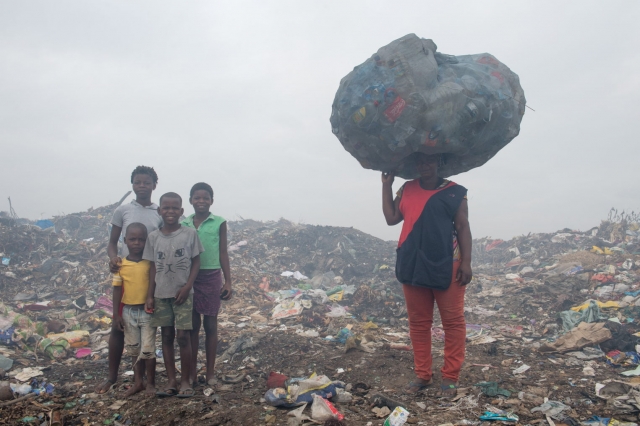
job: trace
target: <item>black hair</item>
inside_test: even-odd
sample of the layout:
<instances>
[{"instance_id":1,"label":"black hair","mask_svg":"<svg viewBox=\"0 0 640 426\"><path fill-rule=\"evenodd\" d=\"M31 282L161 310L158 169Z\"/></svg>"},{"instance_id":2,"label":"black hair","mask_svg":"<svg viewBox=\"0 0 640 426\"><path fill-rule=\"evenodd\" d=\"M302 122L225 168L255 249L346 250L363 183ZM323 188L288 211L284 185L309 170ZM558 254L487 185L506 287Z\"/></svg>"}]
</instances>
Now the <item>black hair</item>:
<instances>
[{"instance_id":1,"label":"black hair","mask_svg":"<svg viewBox=\"0 0 640 426\"><path fill-rule=\"evenodd\" d=\"M199 182L199 183L194 184L190 191L190 198L193 197L194 193L199 190L204 190L208 192L213 200L214 194L212 187L208 184L203 182Z\"/></svg>"},{"instance_id":2,"label":"black hair","mask_svg":"<svg viewBox=\"0 0 640 426\"><path fill-rule=\"evenodd\" d=\"M133 185L134 176L140 174L149 175L152 179L154 184L158 184L158 177L153 167L143 166L137 166L133 171L131 175L131 182Z\"/></svg>"},{"instance_id":3,"label":"black hair","mask_svg":"<svg viewBox=\"0 0 640 426\"><path fill-rule=\"evenodd\" d=\"M428 154L421 152L416 152L412 154L413 158L413 161L417 161L420 157L421 156L429 156L436 155L438 158L438 162L437 160L438 167L445 165L447 163L446 158L444 153L436 154Z\"/></svg>"},{"instance_id":4,"label":"black hair","mask_svg":"<svg viewBox=\"0 0 640 426\"><path fill-rule=\"evenodd\" d=\"M126 230L125 233L125 239L126 237L126 236L130 230L143 230L146 238L148 230L147 229L145 225L139 222L135 222L128 225Z\"/></svg>"},{"instance_id":5,"label":"black hair","mask_svg":"<svg viewBox=\"0 0 640 426\"><path fill-rule=\"evenodd\" d=\"M170 198L179 199L181 204L182 204L182 197L178 194L174 192L168 192L164 194L160 197L159 205L160 204L161 206L163 198Z\"/></svg>"}]
</instances>

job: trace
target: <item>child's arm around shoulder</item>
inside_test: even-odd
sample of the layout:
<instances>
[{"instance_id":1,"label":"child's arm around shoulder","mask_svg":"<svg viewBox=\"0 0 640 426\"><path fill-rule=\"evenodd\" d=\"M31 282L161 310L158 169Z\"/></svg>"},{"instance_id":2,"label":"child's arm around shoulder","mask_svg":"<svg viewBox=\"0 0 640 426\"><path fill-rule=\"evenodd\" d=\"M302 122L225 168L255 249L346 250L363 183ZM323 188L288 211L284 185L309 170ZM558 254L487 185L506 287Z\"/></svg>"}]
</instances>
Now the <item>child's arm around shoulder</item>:
<instances>
[{"instance_id":1,"label":"child's arm around shoulder","mask_svg":"<svg viewBox=\"0 0 640 426\"><path fill-rule=\"evenodd\" d=\"M112 328L120 331L124 331L124 324L120 312L119 308L122 300L124 281L119 271L114 274L112 282L113 288L113 298L112 302L113 306L113 315Z\"/></svg>"},{"instance_id":2,"label":"child's arm around shoulder","mask_svg":"<svg viewBox=\"0 0 640 426\"><path fill-rule=\"evenodd\" d=\"M143 259L150 261L149 278L149 283L146 301L145 306L145 311L150 314L154 312L154 297L156 284L155 280L156 276L155 253L154 245L155 239L155 233L158 231L154 231L150 233L147 239L143 253Z\"/></svg>"},{"instance_id":3,"label":"child's arm around shoulder","mask_svg":"<svg viewBox=\"0 0 640 426\"><path fill-rule=\"evenodd\" d=\"M200 268L200 253L204 252L204 249L195 229L191 228L185 228L192 232L191 251L191 267L187 282L178 292L176 296L175 304L180 305L186 301L190 293Z\"/></svg>"}]
</instances>

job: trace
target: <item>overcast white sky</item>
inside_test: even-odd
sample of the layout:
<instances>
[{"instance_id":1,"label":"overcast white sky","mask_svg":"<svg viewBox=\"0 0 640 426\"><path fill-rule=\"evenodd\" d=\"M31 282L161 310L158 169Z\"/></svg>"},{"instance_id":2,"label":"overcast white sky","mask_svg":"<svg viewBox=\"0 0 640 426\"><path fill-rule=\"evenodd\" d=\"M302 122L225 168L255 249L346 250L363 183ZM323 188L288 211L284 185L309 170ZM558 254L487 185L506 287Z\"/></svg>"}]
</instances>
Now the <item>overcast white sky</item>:
<instances>
[{"instance_id":1,"label":"overcast white sky","mask_svg":"<svg viewBox=\"0 0 640 426\"><path fill-rule=\"evenodd\" d=\"M0 1L0 210L8 210L9 195L19 216L37 219L116 202L129 188L130 171L139 164L155 166L160 178L155 200L164 192L175 191L186 197L193 182L208 181L216 190L214 212L227 218L286 219L312 224L352 226L385 239L397 239L401 227L386 227L381 210L379 173L362 169L333 136L329 122L331 106L340 79L382 46L410 32L435 41L440 52L454 55L490 52L519 75L529 105L537 111L526 111L519 136L483 167L452 178L468 188L473 236L510 237L528 232L553 231L562 228L586 229L599 223L611 207L640 210L640 153L638 133L640 86L640 2L636 1L344 1L229 1L225 2L125 1L56 1Z\"/></svg>"}]
</instances>

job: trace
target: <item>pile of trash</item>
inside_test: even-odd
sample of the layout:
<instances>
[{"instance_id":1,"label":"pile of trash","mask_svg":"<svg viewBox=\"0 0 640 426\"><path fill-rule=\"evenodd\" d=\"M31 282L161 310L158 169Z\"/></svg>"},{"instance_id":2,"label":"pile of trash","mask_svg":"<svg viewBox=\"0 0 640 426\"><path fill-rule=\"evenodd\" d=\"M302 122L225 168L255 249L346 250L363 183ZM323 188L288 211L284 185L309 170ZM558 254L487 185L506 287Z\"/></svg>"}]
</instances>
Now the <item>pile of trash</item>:
<instances>
[{"instance_id":1,"label":"pile of trash","mask_svg":"<svg viewBox=\"0 0 640 426\"><path fill-rule=\"evenodd\" d=\"M406 160L415 152L430 154L444 154L444 161L438 171L444 178L481 166L518 135L526 101L517 75L489 53L456 56L439 53L433 40L420 38L413 34L408 34L382 48L342 79L332 106L331 122L332 130L346 150L354 156L364 168L396 173L406 179L419 177L414 163Z\"/></svg>"},{"instance_id":2,"label":"pile of trash","mask_svg":"<svg viewBox=\"0 0 640 426\"><path fill-rule=\"evenodd\" d=\"M467 321L467 358L458 395L452 402L441 402L431 390L414 400L400 394L412 367L412 350L403 295L394 275L395 243L383 241L354 229L297 224L284 220L269 222L242 220L229 222L229 248L234 281L234 296L219 313L218 376L223 385L203 390L206 399L194 405L198 410L184 414L195 421L229 415L237 404L253 401L242 410L246 425L253 422L303 424L322 420L366 425L370 422L412 422L470 424L486 421L604 425L638 421L640 381L640 218L611 211L609 219L588 231L562 230L556 233L521 236L505 241L485 238L473 240L474 279L467 289L465 314ZM0 221L0 404L11 403L10 419L43 420L23 398L50 405L76 423L87 416L87 403L108 424L146 424L140 413L153 412L160 416L180 408L179 402L151 407L141 399L128 403L112 393L102 396L92 393L92 388L106 373L107 351L111 322L111 277L108 272L106 251L110 218L117 204L38 222L10 219ZM436 359L440 358L445 332L437 315L432 330ZM123 387L131 383L131 363L123 359ZM203 372L204 354L200 354L198 369ZM165 370L160 361L157 370L161 378Z\"/></svg>"}]
</instances>

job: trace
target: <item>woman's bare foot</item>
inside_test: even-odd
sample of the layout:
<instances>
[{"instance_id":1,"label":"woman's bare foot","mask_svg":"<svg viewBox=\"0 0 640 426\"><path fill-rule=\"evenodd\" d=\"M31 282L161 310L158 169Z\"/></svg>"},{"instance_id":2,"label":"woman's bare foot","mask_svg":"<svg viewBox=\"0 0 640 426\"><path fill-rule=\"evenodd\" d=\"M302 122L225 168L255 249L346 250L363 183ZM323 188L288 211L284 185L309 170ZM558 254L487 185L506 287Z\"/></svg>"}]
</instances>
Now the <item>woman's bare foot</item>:
<instances>
[{"instance_id":1,"label":"woman's bare foot","mask_svg":"<svg viewBox=\"0 0 640 426\"><path fill-rule=\"evenodd\" d=\"M112 389L115 384L115 382L111 382L113 381L107 379L95 388L95 393L99 394L103 394L107 392Z\"/></svg>"},{"instance_id":2,"label":"woman's bare foot","mask_svg":"<svg viewBox=\"0 0 640 426\"><path fill-rule=\"evenodd\" d=\"M125 398L129 397L135 394L144 390L144 385L141 381L140 383L134 383L134 385L127 390L124 395Z\"/></svg>"}]
</instances>

